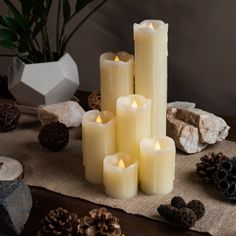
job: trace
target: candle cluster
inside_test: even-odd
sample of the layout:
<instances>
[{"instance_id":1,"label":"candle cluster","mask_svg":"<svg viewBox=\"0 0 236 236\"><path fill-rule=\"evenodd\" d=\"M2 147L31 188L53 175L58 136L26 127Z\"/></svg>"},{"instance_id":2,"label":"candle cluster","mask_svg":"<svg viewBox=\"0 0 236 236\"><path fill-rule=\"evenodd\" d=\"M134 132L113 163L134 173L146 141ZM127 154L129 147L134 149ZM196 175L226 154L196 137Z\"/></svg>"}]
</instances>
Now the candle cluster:
<instances>
[{"instance_id":1,"label":"candle cluster","mask_svg":"<svg viewBox=\"0 0 236 236\"><path fill-rule=\"evenodd\" d=\"M135 57L125 52L119 52L115 54L110 52L102 54L100 58L101 102L101 112L96 110L89 111L84 115L82 125L83 154L85 170L85 177L89 182L97 184L104 184L106 194L114 198L124 199L136 195L138 190L138 182L140 182L141 191L147 194L156 195L166 194L172 191L175 174L175 144L173 140L166 135L167 78L167 41L168 25L161 21L155 20L146 20L138 24L134 24Z\"/></svg>"}]
</instances>

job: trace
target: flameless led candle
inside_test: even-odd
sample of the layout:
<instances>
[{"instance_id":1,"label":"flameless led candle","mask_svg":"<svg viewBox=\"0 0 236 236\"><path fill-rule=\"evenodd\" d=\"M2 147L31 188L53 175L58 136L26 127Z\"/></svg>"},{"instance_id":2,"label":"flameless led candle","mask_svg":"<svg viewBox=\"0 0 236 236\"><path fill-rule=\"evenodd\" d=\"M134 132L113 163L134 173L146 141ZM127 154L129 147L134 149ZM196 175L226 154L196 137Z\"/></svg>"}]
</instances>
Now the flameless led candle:
<instances>
[{"instance_id":1,"label":"flameless led candle","mask_svg":"<svg viewBox=\"0 0 236 236\"><path fill-rule=\"evenodd\" d=\"M122 199L126 199L132 197L136 195L138 190L138 162L131 159L127 154L123 153L114 153L116 154L106 156L104 160L103 170L104 180L105 191L108 196L115 198Z\"/></svg>"},{"instance_id":2,"label":"flameless led candle","mask_svg":"<svg viewBox=\"0 0 236 236\"><path fill-rule=\"evenodd\" d=\"M106 52L100 56L100 71L101 93L101 109L110 111L115 114L116 110L116 101L118 97L123 96L129 95L134 93L133 76L133 60L134 62L133 55L126 52L119 52L115 54L110 52Z\"/></svg>"},{"instance_id":3,"label":"flameless led candle","mask_svg":"<svg viewBox=\"0 0 236 236\"><path fill-rule=\"evenodd\" d=\"M86 180L92 183L99 184L103 184L103 161L105 156L116 152L115 124L115 119L114 115L110 112L106 111L101 112L97 110L92 110L85 113L83 117L82 124L82 134L83 156L83 161L85 168L85 176Z\"/></svg>"},{"instance_id":4,"label":"flameless led candle","mask_svg":"<svg viewBox=\"0 0 236 236\"><path fill-rule=\"evenodd\" d=\"M151 133L151 100L144 97L136 94L137 95L130 95L123 97L118 98L117 103L116 112L117 118L116 116L117 122L117 148L119 152L123 152L128 153L131 158L138 160L139 156L139 144L140 140L144 137L150 137Z\"/></svg>"},{"instance_id":5,"label":"flameless led candle","mask_svg":"<svg viewBox=\"0 0 236 236\"><path fill-rule=\"evenodd\" d=\"M138 24L134 24L135 57L135 92L144 96L152 100L152 136L166 136L166 119L167 97L167 59L168 53L167 49L168 31L168 24L166 24L162 21L156 20L146 20Z\"/></svg>"},{"instance_id":6,"label":"flameless led candle","mask_svg":"<svg viewBox=\"0 0 236 236\"><path fill-rule=\"evenodd\" d=\"M174 141L169 137L161 137L159 138L143 138L140 143L139 177L141 190L146 194L155 195L163 195L168 193L172 191L173 187L173 183L175 176L175 156L176 150Z\"/></svg>"}]
</instances>

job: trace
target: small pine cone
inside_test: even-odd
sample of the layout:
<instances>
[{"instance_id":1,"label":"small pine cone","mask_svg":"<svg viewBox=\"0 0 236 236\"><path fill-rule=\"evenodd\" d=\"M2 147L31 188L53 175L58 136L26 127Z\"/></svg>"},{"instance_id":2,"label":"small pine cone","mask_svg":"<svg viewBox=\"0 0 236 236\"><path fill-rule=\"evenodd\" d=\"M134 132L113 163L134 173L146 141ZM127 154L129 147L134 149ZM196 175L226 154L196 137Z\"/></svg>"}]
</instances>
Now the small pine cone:
<instances>
[{"instance_id":1,"label":"small pine cone","mask_svg":"<svg viewBox=\"0 0 236 236\"><path fill-rule=\"evenodd\" d=\"M66 236L76 236L77 234L78 228L80 221L78 218L77 214L73 213L71 213L65 209L61 208L56 208L58 209L52 210L50 211L43 221L42 224L40 231L40 235L45 236L51 236L55 235Z\"/></svg>"},{"instance_id":2,"label":"small pine cone","mask_svg":"<svg viewBox=\"0 0 236 236\"><path fill-rule=\"evenodd\" d=\"M186 207L186 204L183 198L179 196L174 196L171 201L171 205L179 209L183 207Z\"/></svg>"},{"instance_id":3,"label":"small pine cone","mask_svg":"<svg viewBox=\"0 0 236 236\"><path fill-rule=\"evenodd\" d=\"M228 157L226 156L221 152L217 154L211 152L206 155L205 155L200 158L201 162L196 164L196 175L201 178L202 178L208 183L213 183L213 176L218 166L223 160L228 159Z\"/></svg>"},{"instance_id":4,"label":"small pine cone","mask_svg":"<svg viewBox=\"0 0 236 236\"><path fill-rule=\"evenodd\" d=\"M187 207L194 211L196 215L197 219L198 220L203 217L203 216L205 213L205 207L203 203L199 200L194 200L190 201L187 205Z\"/></svg>"},{"instance_id":5,"label":"small pine cone","mask_svg":"<svg viewBox=\"0 0 236 236\"><path fill-rule=\"evenodd\" d=\"M94 209L89 212L89 216L85 216L81 221L79 228L79 231L80 235L92 236L97 235L116 236L120 236L121 234L121 228L119 224L119 220L109 212L108 212L106 208L102 208L98 209Z\"/></svg>"},{"instance_id":6,"label":"small pine cone","mask_svg":"<svg viewBox=\"0 0 236 236\"><path fill-rule=\"evenodd\" d=\"M38 136L38 140L39 142L43 147L56 152L61 150L64 148L65 148L69 141L69 131L68 127L64 124L58 121L57 122L53 122L49 124L44 126L41 130Z\"/></svg>"},{"instance_id":7,"label":"small pine cone","mask_svg":"<svg viewBox=\"0 0 236 236\"><path fill-rule=\"evenodd\" d=\"M0 130L7 132L12 130L16 128L18 121L20 117L20 112L18 108L14 105L10 104L3 104L5 105L0 105Z\"/></svg>"},{"instance_id":8,"label":"small pine cone","mask_svg":"<svg viewBox=\"0 0 236 236\"><path fill-rule=\"evenodd\" d=\"M194 226L197 220L197 217L194 211L188 208L184 207L185 208L178 209L175 221L175 223L179 226L183 228L190 228Z\"/></svg>"},{"instance_id":9,"label":"small pine cone","mask_svg":"<svg viewBox=\"0 0 236 236\"><path fill-rule=\"evenodd\" d=\"M171 205L167 204L165 205L161 204L158 208L157 210L160 215L165 218L169 220L170 221L175 221L177 214L178 209L175 207Z\"/></svg>"}]
</instances>

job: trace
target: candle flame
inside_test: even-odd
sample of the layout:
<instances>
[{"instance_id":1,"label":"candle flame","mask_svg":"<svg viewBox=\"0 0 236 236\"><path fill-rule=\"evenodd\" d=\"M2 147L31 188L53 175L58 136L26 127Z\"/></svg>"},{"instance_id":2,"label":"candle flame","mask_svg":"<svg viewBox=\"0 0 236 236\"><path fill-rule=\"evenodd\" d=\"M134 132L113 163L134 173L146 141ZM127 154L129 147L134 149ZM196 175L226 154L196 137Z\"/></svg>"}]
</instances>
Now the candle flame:
<instances>
[{"instance_id":1,"label":"candle flame","mask_svg":"<svg viewBox=\"0 0 236 236\"><path fill-rule=\"evenodd\" d=\"M119 57L117 55L114 60L115 61L117 62L120 61Z\"/></svg>"},{"instance_id":2,"label":"candle flame","mask_svg":"<svg viewBox=\"0 0 236 236\"><path fill-rule=\"evenodd\" d=\"M125 168L125 164L123 160L124 159L120 159L120 160L118 164L119 167L123 169Z\"/></svg>"},{"instance_id":3,"label":"candle flame","mask_svg":"<svg viewBox=\"0 0 236 236\"><path fill-rule=\"evenodd\" d=\"M154 27L152 22L147 26L151 29L154 30Z\"/></svg>"},{"instance_id":4,"label":"candle flame","mask_svg":"<svg viewBox=\"0 0 236 236\"><path fill-rule=\"evenodd\" d=\"M154 146L154 149L157 151L161 149L161 147L158 141L157 141Z\"/></svg>"},{"instance_id":5,"label":"candle flame","mask_svg":"<svg viewBox=\"0 0 236 236\"><path fill-rule=\"evenodd\" d=\"M98 115L96 119L97 124L98 123L102 123L102 120L100 115Z\"/></svg>"},{"instance_id":6,"label":"candle flame","mask_svg":"<svg viewBox=\"0 0 236 236\"><path fill-rule=\"evenodd\" d=\"M133 100L132 105L133 108L137 109L138 105L136 101L137 100Z\"/></svg>"}]
</instances>

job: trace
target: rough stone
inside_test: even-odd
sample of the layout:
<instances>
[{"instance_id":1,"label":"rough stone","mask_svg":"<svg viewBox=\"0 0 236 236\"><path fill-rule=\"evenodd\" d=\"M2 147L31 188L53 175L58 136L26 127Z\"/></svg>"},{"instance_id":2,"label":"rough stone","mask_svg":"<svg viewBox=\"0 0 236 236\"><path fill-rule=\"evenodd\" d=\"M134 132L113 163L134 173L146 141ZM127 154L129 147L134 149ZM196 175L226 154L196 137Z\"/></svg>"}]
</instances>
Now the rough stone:
<instances>
[{"instance_id":1,"label":"rough stone","mask_svg":"<svg viewBox=\"0 0 236 236\"><path fill-rule=\"evenodd\" d=\"M58 104L45 105L39 106L38 111L37 109L38 118L40 119L41 123L43 126L49 124L49 123L58 121L65 124L68 127L77 127L81 124L82 120L82 117L85 112L83 108L76 102L72 101L66 101L68 102L56 103Z\"/></svg>"},{"instance_id":2,"label":"rough stone","mask_svg":"<svg viewBox=\"0 0 236 236\"><path fill-rule=\"evenodd\" d=\"M202 151L203 149L207 147L207 144L200 144L199 139L198 128L197 128L192 125L180 120L173 117L169 117L168 119L167 126L167 134L175 140L176 147L181 150L188 153L194 153Z\"/></svg>"},{"instance_id":3,"label":"rough stone","mask_svg":"<svg viewBox=\"0 0 236 236\"><path fill-rule=\"evenodd\" d=\"M175 140L176 146L179 149L187 153L195 153L201 151L209 145L223 140L228 136L229 127L223 119L214 115L210 113L196 108L194 103L180 102L176 102L168 104L167 115L167 135L171 137Z\"/></svg>"},{"instance_id":4,"label":"rough stone","mask_svg":"<svg viewBox=\"0 0 236 236\"><path fill-rule=\"evenodd\" d=\"M175 102L171 102L167 104L167 107L170 108L177 108L175 109L180 108L193 108L197 105L194 103L182 101L177 101Z\"/></svg>"},{"instance_id":5,"label":"rough stone","mask_svg":"<svg viewBox=\"0 0 236 236\"><path fill-rule=\"evenodd\" d=\"M0 181L0 236L18 236L22 232L25 225L28 219L32 206L32 198L30 190L24 182L20 181Z\"/></svg>"},{"instance_id":6,"label":"rough stone","mask_svg":"<svg viewBox=\"0 0 236 236\"><path fill-rule=\"evenodd\" d=\"M198 128L200 140L201 143L212 144L223 140L227 137L229 129L229 127L223 119L211 113L195 108L188 108L186 109L178 109L178 111L176 114L176 118L185 121L185 122L193 125Z\"/></svg>"}]
</instances>

